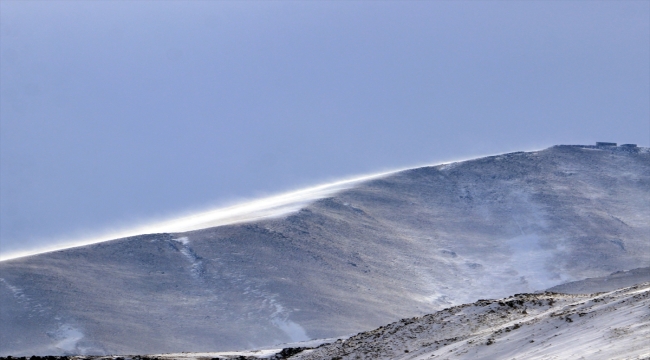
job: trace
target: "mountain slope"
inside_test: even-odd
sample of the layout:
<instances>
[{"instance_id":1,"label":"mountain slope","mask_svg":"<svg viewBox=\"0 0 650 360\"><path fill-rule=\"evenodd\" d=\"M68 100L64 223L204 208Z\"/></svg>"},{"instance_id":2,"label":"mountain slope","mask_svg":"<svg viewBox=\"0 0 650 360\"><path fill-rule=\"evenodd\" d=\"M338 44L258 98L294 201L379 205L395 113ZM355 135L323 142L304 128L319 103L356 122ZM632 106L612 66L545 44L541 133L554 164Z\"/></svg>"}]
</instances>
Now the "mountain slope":
<instances>
[{"instance_id":1,"label":"mountain slope","mask_svg":"<svg viewBox=\"0 0 650 360\"><path fill-rule=\"evenodd\" d=\"M451 308L421 317L406 319L312 350L308 350L290 358L295 360L330 359L492 359L575 359L579 358L598 359L631 359L650 358L648 343L650 336L650 282L606 293L583 295L574 295L553 293L533 294L520 294L501 300L484 300Z\"/></svg>"},{"instance_id":2,"label":"mountain slope","mask_svg":"<svg viewBox=\"0 0 650 360\"><path fill-rule=\"evenodd\" d=\"M300 211L281 218L211 228L184 233L144 235L0 262L0 354L113 353L149 353L228 350L356 333L404 317L433 312L449 306L548 288L566 282L646 266L650 263L650 154L647 149L602 148L579 146L557 146L542 151L508 154L445 165L412 169L365 182L304 207Z\"/></svg>"}]
</instances>

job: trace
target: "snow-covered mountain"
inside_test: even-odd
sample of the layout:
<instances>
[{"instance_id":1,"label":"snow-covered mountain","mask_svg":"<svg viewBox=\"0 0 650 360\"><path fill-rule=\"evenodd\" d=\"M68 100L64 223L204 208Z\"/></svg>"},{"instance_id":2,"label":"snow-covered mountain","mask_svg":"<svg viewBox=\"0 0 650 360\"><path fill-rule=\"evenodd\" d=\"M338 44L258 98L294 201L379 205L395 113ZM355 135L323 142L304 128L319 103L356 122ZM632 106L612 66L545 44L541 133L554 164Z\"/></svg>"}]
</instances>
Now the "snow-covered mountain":
<instances>
[{"instance_id":1,"label":"snow-covered mountain","mask_svg":"<svg viewBox=\"0 0 650 360\"><path fill-rule=\"evenodd\" d=\"M557 146L541 151L506 154L450 164L405 170L356 183L284 216L179 233L148 234L0 262L0 355L87 353L153 353L242 349L313 338L328 338L367 330L403 318L422 315L460 304L549 288L563 283L648 266L650 257L650 152L646 148Z\"/></svg>"}]
</instances>

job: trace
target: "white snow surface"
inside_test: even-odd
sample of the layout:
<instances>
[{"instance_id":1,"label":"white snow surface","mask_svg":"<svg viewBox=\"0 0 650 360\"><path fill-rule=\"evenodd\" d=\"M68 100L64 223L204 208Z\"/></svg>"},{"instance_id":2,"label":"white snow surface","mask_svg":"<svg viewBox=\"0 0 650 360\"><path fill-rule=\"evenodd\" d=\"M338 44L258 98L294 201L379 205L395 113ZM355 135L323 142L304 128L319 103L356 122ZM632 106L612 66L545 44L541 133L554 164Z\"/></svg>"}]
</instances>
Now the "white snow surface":
<instances>
[{"instance_id":1,"label":"white snow surface","mask_svg":"<svg viewBox=\"0 0 650 360\"><path fill-rule=\"evenodd\" d=\"M273 357L276 354L282 350L280 349L266 349L262 350L233 351L219 352L188 353L174 353L150 355L158 359L181 359L185 360L217 358L237 358L242 356L245 357L252 357L260 359L265 359Z\"/></svg>"},{"instance_id":2,"label":"white snow surface","mask_svg":"<svg viewBox=\"0 0 650 360\"><path fill-rule=\"evenodd\" d=\"M273 358L285 348L315 348L324 344L326 345L341 340L346 339L350 336L343 336L343 337L316 339L304 341L280 344L272 347L238 351L203 352L192 352L170 353L147 355L151 357L164 360L180 359L185 360L201 360L209 358L236 359L242 356L251 358L266 359Z\"/></svg>"},{"instance_id":3,"label":"white snow surface","mask_svg":"<svg viewBox=\"0 0 650 360\"><path fill-rule=\"evenodd\" d=\"M650 283L644 283L610 292L587 295L575 295L551 293L529 294L520 294L500 300L485 300L446 309L433 314L402 320L314 350L308 350L290 358L298 359L528 359L650 359Z\"/></svg>"}]
</instances>

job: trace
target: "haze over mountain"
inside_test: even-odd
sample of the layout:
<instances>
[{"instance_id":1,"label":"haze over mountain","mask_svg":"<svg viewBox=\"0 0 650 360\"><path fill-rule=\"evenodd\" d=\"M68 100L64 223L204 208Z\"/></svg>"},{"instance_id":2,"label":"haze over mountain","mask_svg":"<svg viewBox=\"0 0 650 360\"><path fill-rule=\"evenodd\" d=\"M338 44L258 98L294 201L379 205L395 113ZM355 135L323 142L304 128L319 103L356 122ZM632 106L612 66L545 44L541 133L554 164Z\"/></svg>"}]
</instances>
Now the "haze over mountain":
<instances>
[{"instance_id":1,"label":"haze over mountain","mask_svg":"<svg viewBox=\"0 0 650 360\"><path fill-rule=\"evenodd\" d=\"M542 151L513 153L454 163L406 170L359 182L284 216L185 232L148 234L0 262L0 355L86 353L150 353L227 350L351 334L400 319L430 313L454 305L545 289L564 283L647 266L650 261L650 154L647 148L576 146L556 146Z\"/></svg>"}]
</instances>

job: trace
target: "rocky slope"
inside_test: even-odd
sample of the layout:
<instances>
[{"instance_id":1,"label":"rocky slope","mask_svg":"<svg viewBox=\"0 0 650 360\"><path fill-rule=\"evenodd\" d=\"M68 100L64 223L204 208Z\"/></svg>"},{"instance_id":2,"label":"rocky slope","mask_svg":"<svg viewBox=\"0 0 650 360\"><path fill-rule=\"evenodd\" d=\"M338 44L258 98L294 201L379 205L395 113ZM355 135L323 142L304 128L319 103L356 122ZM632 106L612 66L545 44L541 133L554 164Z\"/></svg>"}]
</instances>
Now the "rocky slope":
<instances>
[{"instance_id":1,"label":"rocky slope","mask_svg":"<svg viewBox=\"0 0 650 360\"><path fill-rule=\"evenodd\" d=\"M650 282L606 293L587 295L574 295L553 293L533 294L521 294L499 300L481 300L472 304L462 305L421 317L405 319L317 349L304 351L290 359L481 359L633 359L650 358Z\"/></svg>"}]
</instances>

